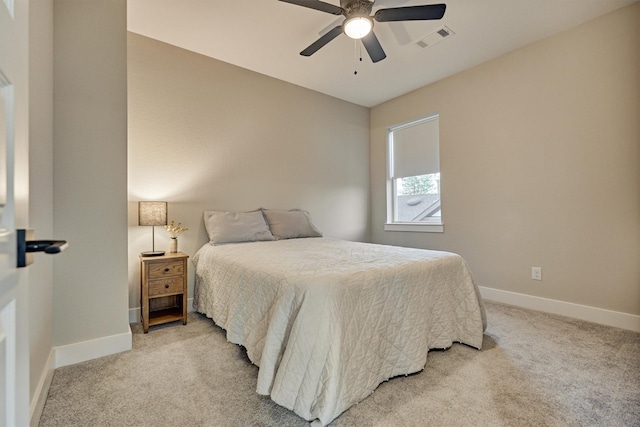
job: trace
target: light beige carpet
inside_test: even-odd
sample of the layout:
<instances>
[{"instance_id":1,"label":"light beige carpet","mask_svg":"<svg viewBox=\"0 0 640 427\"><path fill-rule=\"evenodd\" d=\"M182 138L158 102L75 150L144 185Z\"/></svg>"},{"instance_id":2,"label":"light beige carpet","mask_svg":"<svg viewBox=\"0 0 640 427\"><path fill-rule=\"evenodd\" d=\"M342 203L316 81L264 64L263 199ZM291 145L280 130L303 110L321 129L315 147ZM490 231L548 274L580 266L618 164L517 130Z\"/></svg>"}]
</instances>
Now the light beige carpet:
<instances>
[{"instance_id":1,"label":"light beige carpet","mask_svg":"<svg viewBox=\"0 0 640 427\"><path fill-rule=\"evenodd\" d=\"M448 350L430 352L425 370L417 374L395 378L380 385L372 395L337 418L331 426L640 426L640 334L487 301L488 325L481 352L458 343ZM255 394L257 370L248 360L243 349L226 341L224 332L203 316L191 312L187 326L177 323L154 327L145 336L139 324L133 324L133 350L56 370L41 420L40 426L307 426L307 422L263 396Z\"/></svg>"}]
</instances>

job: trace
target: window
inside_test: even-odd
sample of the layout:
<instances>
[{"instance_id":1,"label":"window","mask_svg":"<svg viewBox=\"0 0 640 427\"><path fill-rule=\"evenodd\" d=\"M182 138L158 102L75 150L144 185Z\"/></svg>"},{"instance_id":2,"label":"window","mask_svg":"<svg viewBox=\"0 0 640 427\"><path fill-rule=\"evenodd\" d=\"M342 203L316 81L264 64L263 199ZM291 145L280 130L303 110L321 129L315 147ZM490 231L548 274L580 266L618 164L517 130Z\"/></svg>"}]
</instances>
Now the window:
<instances>
[{"instance_id":1,"label":"window","mask_svg":"<svg viewBox=\"0 0 640 427\"><path fill-rule=\"evenodd\" d=\"M443 232L441 208L441 202L439 156L439 118L437 114L417 120L391 127L388 134L388 171L387 196L388 207L387 222L384 230L391 231Z\"/></svg>"}]
</instances>

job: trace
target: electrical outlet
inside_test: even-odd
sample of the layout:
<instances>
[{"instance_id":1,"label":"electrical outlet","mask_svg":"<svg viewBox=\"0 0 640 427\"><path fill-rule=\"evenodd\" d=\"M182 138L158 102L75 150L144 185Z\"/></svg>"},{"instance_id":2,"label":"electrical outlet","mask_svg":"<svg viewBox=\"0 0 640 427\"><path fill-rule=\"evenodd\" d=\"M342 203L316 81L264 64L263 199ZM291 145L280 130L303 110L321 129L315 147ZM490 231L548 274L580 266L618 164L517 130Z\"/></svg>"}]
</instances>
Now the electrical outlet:
<instances>
[{"instance_id":1,"label":"electrical outlet","mask_svg":"<svg viewBox=\"0 0 640 427\"><path fill-rule=\"evenodd\" d=\"M542 279L542 271L541 267L532 267L531 274L531 276L532 280L536 280L541 281Z\"/></svg>"}]
</instances>

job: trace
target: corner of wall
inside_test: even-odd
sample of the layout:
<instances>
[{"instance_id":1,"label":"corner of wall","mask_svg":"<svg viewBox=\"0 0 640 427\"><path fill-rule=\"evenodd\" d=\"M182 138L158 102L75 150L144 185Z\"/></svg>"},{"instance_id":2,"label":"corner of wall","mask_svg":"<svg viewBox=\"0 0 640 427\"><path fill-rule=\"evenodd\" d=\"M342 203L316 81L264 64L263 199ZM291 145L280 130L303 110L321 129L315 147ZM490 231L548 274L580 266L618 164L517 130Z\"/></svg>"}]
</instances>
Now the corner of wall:
<instances>
[{"instance_id":1,"label":"corner of wall","mask_svg":"<svg viewBox=\"0 0 640 427\"><path fill-rule=\"evenodd\" d=\"M132 332L130 326L127 333L119 334L57 347L55 349L55 368L58 368L114 354L130 350L132 349Z\"/></svg>"}]
</instances>

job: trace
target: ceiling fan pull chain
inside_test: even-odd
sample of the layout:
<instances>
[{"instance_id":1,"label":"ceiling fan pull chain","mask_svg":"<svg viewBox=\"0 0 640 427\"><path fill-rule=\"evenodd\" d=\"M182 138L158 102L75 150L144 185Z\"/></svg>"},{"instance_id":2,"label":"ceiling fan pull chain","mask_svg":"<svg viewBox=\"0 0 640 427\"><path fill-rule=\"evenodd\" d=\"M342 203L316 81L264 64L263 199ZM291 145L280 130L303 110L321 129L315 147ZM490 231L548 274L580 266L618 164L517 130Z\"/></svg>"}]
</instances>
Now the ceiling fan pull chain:
<instances>
[{"instance_id":1,"label":"ceiling fan pull chain","mask_svg":"<svg viewBox=\"0 0 640 427\"><path fill-rule=\"evenodd\" d=\"M359 53L358 50L358 40L354 40L354 75L357 75L358 73L357 69L358 63L358 56L360 57L360 61L362 61L361 49Z\"/></svg>"}]
</instances>

